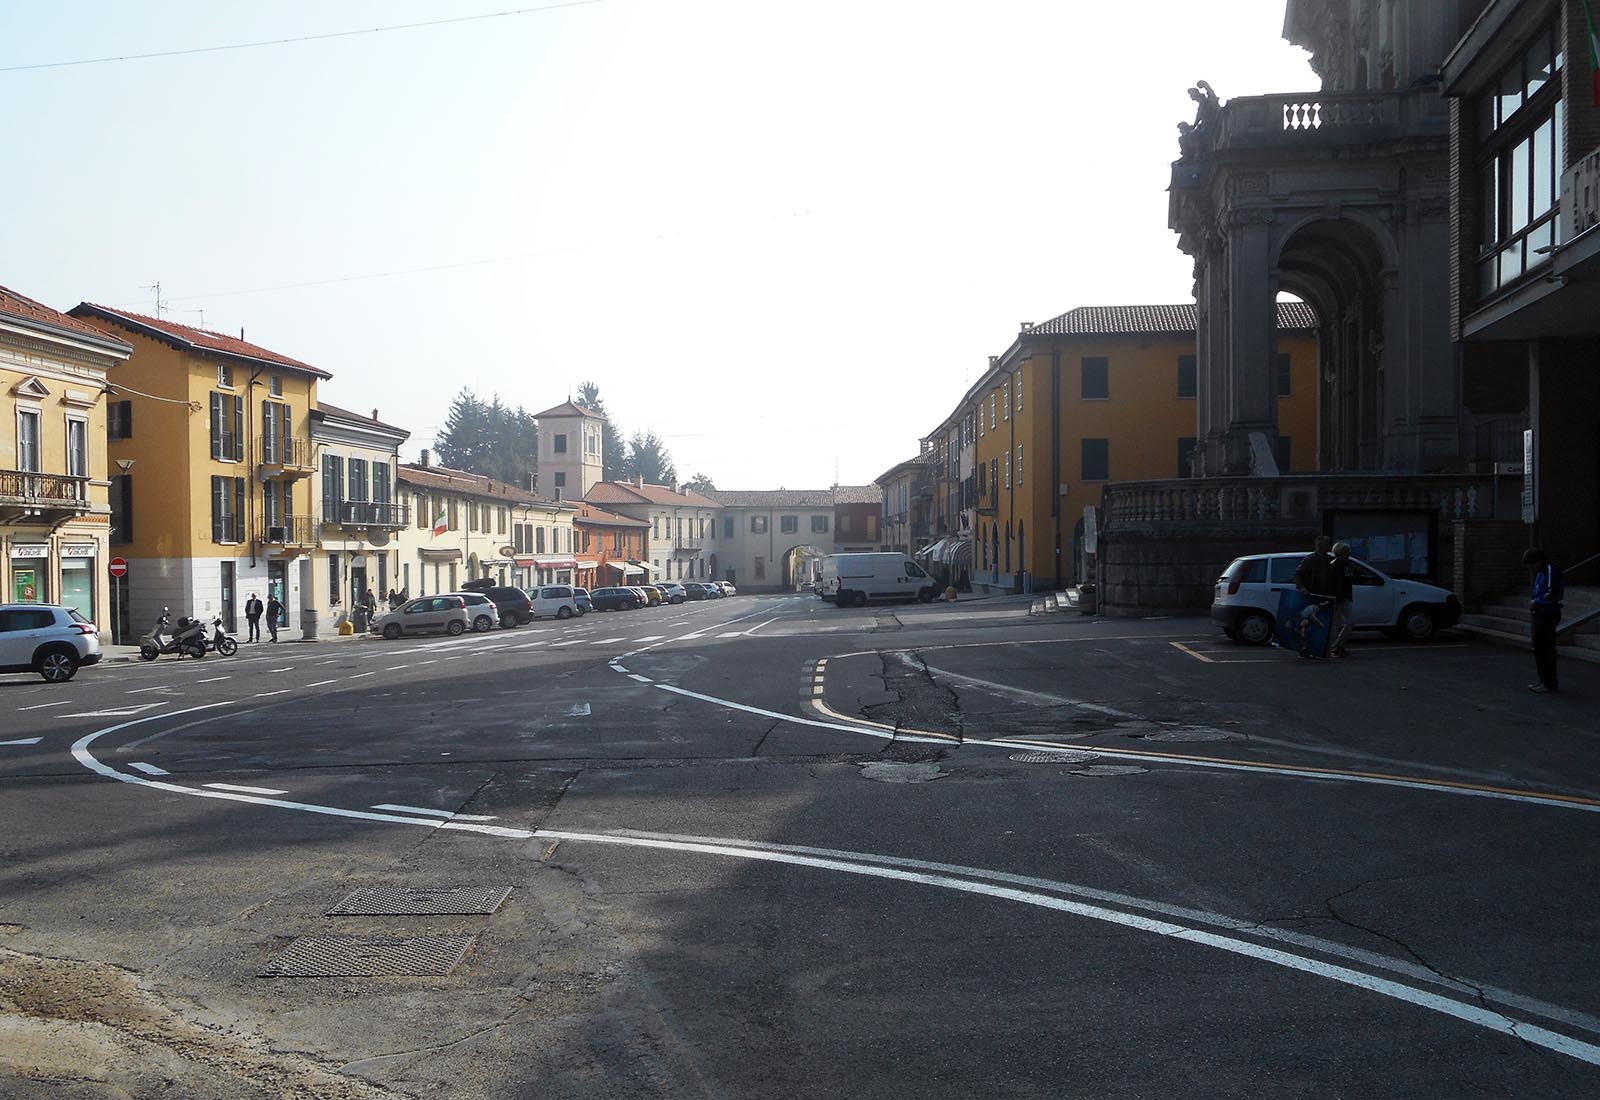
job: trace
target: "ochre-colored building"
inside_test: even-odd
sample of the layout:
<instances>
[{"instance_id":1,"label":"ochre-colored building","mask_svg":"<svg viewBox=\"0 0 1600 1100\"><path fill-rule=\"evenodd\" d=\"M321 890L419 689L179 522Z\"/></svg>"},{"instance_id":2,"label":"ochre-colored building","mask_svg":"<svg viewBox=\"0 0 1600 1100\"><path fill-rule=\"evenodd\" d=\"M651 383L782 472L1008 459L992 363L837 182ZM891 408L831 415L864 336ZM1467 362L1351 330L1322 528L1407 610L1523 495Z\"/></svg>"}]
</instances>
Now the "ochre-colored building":
<instances>
[{"instance_id":1,"label":"ochre-colored building","mask_svg":"<svg viewBox=\"0 0 1600 1100\"><path fill-rule=\"evenodd\" d=\"M162 610L202 617L220 613L226 625L238 624L248 594L276 595L284 606L281 625L295 624L312 587L310 554L317 540L312 504L312 476L316 470L308 425L319 382L332 376L321 369L236 337L90 303L79 304L70 314L132 344L132 355L112 372L109 445L118 520L113 526L112 552L128 560L127 602L136 633L148 628Z\"/></svg>"},{"instance_id":2,"label":"ochre-colored building","mask_svg":"<svg viewBox=\"0 0 1600 1100\"><path fill-rule=\"evenodd\" d=\"M1195 309L1194 305L1084 307L1024 328L1007 352L997 358L969 395L976 412L976 506L972 582L983 589L1012 591L1047 584L1057 588L1079 577L1086 506L1098 506L1105 483L1187 477L1196 441ZM1315 469L1317 449L1317 351L1314 314L1304 304L1280 303L1273 395L1280 434L1269 442L1281 471Z\"/></svg>"},{"instance_id":3,"label":"ochre-colored building","mask_svg":"<svg viewBox=\"0 0 1600 1100\"><path fill-rule=\"evenodd\" d=\"M106 381L131 353L129 344L99 327L61 313L0 286L0 492L0 602L57 603L72 607L101 627L104 641L114 640L107 573L111 511L106 450Z\"/></svg>"},{"instance_id":4,"label":"ochre-colored building","mask_svg":"<svg viewBox=\"0 0 1600 1100\"><path fill-rule=\"evenodd\" d=\"M575 536L579 586L590 588L647 583L650 579L648 539L651 525L648 521L618 514L586 502L579 502L572 520Z\"/></svg>"}]
</instances>

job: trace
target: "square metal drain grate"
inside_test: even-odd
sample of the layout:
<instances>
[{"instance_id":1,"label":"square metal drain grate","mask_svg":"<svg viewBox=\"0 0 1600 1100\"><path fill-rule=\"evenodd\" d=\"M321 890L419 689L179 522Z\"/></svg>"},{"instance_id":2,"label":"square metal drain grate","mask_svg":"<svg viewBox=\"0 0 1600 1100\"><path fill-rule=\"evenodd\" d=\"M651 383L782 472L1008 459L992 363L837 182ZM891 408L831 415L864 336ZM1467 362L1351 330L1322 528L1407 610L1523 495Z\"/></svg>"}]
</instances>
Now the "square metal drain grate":
<instances>
[{"instance_id":1,"label":"square metal drain grate","mask_svg":"<svg viewBox=\"0 0 1600 1100\"><path fill-rule=\"evenodd\" d=\"M325 912L329 916L369 915L492 915L509 895L511 887L491 887L461 886L428 888L384 886L358 888Z\"/></svg>"},{"instance_id":2,"label":"square metal drain grate","mask_svg":"<svg viewBox=\"0 0 1600 1100\"><path fill-rule=\"evenodd\" d=\"M454 969L475 939L471 936L432 936L396 939L337 936L311 936L295 939L261 973L260 977L369 977L392 976L446 976Z\"/></svg>"}]
</instances>

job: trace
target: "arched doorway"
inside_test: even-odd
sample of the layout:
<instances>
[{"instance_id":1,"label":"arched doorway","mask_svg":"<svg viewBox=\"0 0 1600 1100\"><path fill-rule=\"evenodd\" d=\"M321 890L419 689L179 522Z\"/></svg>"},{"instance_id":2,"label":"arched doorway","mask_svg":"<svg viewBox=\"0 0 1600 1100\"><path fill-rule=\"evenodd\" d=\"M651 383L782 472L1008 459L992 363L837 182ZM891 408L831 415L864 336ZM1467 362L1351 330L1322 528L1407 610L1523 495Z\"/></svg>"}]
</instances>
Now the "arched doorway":
<instances>
[{"instance_id":1,"label":"arched doorway","mask_svg":"<svg viewBox=\"0 0 1600 1100\"><path fill-rule=\"evenodd\" d=\"M813 545L799 545L789 549L782 557L782 582L784 589L792 591L798 590L804 585L815 581L820 576L821 560L825 555L823 550Z\"/></svg>"}]
</instances>

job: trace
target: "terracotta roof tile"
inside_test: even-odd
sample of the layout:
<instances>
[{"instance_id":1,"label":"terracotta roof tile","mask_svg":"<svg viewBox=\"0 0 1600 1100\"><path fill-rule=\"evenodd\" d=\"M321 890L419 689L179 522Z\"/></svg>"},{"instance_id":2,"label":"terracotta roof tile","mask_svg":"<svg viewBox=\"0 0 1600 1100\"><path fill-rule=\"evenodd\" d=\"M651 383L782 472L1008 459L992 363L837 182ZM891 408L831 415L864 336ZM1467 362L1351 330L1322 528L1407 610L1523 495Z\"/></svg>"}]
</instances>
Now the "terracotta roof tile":
<instances>
[{"instance_id":1,"label":"terracotta roof tile","mask_svg":"<svg viewBox=\"0 0 1600 1100\"><path fill-rule=\"evenodd\" d=\"M357 421L404 434L408 439L410 434L409 430L395 425L380 421L369 415L356 412L333 405L319 398L316 409L312 413L323 413L346 419Z\"/></svg>"},{"instance_id":2,"label":"terracotta roof tile","mask_svg":"<svg viewBox=\"0 0 1600 1100\"><path fill-rule=\"evenodd\" d=\"M595 484L585 496L585 500L604 505L653 504L657 505L715 507L719 505L717 500L708 498L692 490L683 489L675 490L669 486L646 483L641 486L632 482L607 481Z\"/></svg>"},{"instance_id":3,"label":"terracotta roof tile","mask_svg":"<svg viewBox=\"0 0 1600 1100\"><path fill-rule=\"evenodd\" d=\"M645 520L620 515L595 506L590 503L579 501L578 509L573 518L576 524L590 523L595 525L649 528L651 523Z\"/></svg>"},{"instance_id":4,"label":"terracotta roof tile","mask_svg":"<svg viewBox=\"0 0 1600 1100\"><path fill-rule=\"evenodd\" d=\"M882 490L874 484L867 486L838 486L831 488L808 490L716 490L710 494L720 504L727 507L783 508L828 508L838 504L880 503Z\"/></svg>"},{"instance_id":5,"label":"terracotta roof tile","mask_svg":"<svg viewBox=\"0 0 1600 1100\"><path fill-rule=\"evenodd\" d=\"M417 487L444 492L453 492L511 502L547 506L571 503L547 500L517 486L474 473L431 465L426 467L403 462L398 469L397 480Z\"/></svg>"},{"instance_id":6,"label":"terracotta roof tile","mask_svg":"<svg viewBox=\"0 0 1600 1100\"><path fill-rule=\"evenodd\" d=\"M70 312L79 318L85 314L173 344L183 350L209 351L276 365L309 373L323 379L332 378L331 374L319 368L229 335L179 324L164 318L159 319L84 301Z\"/></svg>"},{"instance_id":7,"label":"terracotta roof tile","mask_svg":"<svg viewBox=\"0 0 1600 1100\"><path fill-rule=\"evenodd\" d=\"M598 419L603 419L602 415L597 411L578 405L570 400L536 414L532 417L537 420L549 417L561 417L580 416Z\"/></svg>"},{"instance_id":8,"label":"terracotta roof tile","mask_svg":"<svg viewBox=\"0 0 1600 1100\"><path fill-rule=\"evenodd\" d=\"M1094 306L1077 308L1044 322L1030 326L1021 335L1092 335L1191 334L1197 330L1197 307L1192 303L1166 305ZM1278 307L1279 329L1283 331L1301 331L1314 329L1318 323L1311 306L1301 302L1279 302Z\"/></svg>"},{"instance_id":9,"label":"terracotta roof tile","mask_svg":"<svg viewBox=\"0 0 1600 1100\"><path fill-rule=\"evenodd\" d=\"M111 333L70 315L60 312L0 285L0 314L20 321L45 325L92 337L102 341L109 341L128 348L131 352L131 347Z\"/></svg>"}]
</instances>

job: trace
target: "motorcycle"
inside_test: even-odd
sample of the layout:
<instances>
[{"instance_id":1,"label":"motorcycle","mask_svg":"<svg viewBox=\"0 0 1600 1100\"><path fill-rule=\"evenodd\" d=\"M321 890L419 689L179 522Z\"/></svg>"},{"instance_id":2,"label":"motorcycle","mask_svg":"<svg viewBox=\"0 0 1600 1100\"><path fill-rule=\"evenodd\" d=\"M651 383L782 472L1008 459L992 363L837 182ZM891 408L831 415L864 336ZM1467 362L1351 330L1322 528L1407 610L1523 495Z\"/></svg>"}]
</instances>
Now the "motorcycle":
<instances>
[{"instance_id":1,"label":"motorcycle","mask_svg":"<svg viewBox=\"0 0 1600 1100\"><path fill-rule=\"evenodd\" d=\"M217 652L224 656L230 657L236 654L238 647L237 641L222 630L222 618L218 615L213 617L211 624L212 628L212 637L206 642L207 650Z\"/></svg>"},{"instance_id":2,"label":"motorcycle","mask_svg":"<svg viewBox=\"0 0 1600 1100\"><path fill-rule=\"evenodd\" d=\"M161 655L175 653L181 656L204 657L207 651L204 622L180 616L176 627L163 639L163 631L172 626L168 609L164 608L153 629L139 640L139 656L141 660L150 661Z\"/></svg>"}]
</instances>

